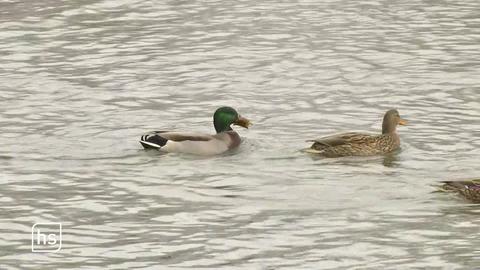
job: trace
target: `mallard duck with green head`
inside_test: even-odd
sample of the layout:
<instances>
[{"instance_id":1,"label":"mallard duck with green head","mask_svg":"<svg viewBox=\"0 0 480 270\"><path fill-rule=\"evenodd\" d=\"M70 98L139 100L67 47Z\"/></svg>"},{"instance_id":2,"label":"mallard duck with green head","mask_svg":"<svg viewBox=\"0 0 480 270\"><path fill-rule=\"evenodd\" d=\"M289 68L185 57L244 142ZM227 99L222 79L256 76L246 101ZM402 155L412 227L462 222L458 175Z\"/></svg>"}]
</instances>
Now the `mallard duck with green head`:
<instances>
[{"instance_id":1,"label":"mallard duck with green head","mask_svg":"<svg viewBox=\"0 0 480 270\"><path fill-rule=\"evenodd\" d=\"M480 179L474 179L474 180L452 181L444 181L442 186L441 187L442 191L447 191L456 192L468 200L475 203L480 203Z\"/></svg>"},{"instance_id":2,"label":"mallard duck with green head","mask_svg":"<svg viewBox=\"0 0 480 270\"><path fill-rule=\"evenodd\" d=\"M353 132L344 133L320 138L315 140L309 140L313 143L310 148L305 150L306 152L321 155L327 157L358 156L367 156L385 154L394 151L400 147L400 138L396 131L398 125L406 125L407 121L401 118L398 111L395 108L386 112L383 119L382 128L382 133L377 135Z\"/></svg>"},{"instance_id":3,"label":"mallard duck with green head","mask_svg":"<svg viewBox=\"0 0 480 270\"><path fill-rule=\"evenodd\" d=\"M142 136L140 142L145 149L156 149L165 152L169 152L184 153L200 155L216 155L238 147L241 143L241 139L238 133L231 128L231 125L236 125L247 128L251 125L250 121L246 118L242 117L236 110L230 107L220 107L215 112L213 118L213 123L217 134L211 135L207 134L188 132L164 131L156 131L148 133Z\"/></svg>"}]
</instances>

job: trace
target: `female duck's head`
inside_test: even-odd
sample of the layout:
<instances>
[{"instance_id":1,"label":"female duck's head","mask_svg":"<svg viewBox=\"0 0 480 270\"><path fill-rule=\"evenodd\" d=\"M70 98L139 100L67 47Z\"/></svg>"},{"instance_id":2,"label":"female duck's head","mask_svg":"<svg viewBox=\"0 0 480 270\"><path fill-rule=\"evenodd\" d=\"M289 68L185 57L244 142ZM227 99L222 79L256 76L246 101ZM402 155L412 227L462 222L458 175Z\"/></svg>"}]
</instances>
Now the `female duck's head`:
<instances>
[{"instance_id":1,"label":"female duck's head","mask_svg":"<svg viewBox=\"0 0 480 270\"><path fill-rule=\"evenodd\" d=\"M382 134L393 133L396 131L397 124L398 125L406 125L408 122L400 117L399 113L396 109L392 109L388 111L387 111L383 119L382 130Z\"/></svg>"},{"instance_id":2,"label":"female duck's head","mask_svg":"<svg viewBox=\"0 0 480 270\"><path fill-rule=\"evenodd\" d=\"M230 107L219 107L215 112L213 117L214 125L216 132L218 133L226 131L231 130L231 126L232 124L241 126L247 129L251 124L249 120L239 115L236 110Z\"/></svg>"}]
</instances>

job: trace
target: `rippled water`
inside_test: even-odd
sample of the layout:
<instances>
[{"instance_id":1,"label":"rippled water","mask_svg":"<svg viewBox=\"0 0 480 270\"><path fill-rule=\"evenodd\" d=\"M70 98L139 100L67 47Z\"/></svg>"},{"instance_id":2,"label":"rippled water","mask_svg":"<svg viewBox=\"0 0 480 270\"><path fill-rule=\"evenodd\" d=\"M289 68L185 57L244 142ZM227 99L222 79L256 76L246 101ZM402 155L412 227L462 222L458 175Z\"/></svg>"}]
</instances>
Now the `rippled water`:
<instances>
[{"instance_id":1,"label":"rippled water","mask_svg":"<svg viewBox=\"0 0 480 270\"><path fill-rule=\"evenodd\" d=\"M473 269L480 265L480 209L458 197L432 192L437 181L478 176L480 152L480 8L479 0L426 1L189 1L91 0L81 1L0 1L0 199L0 269L160 269L164 268L291 269ZM211 114L220 105L232 105L256 124L250 130L238 130L245 141L237 151L222 156L206 158L143 151L137 140L144 131L168 128L212 132ZM297 151L309 145L305 140L344 130L379 131L384 111L396 107L411 125L399 128L403 150L388 157L319 159ZM31 253L31 226L38 222L62 222L62 249L56 253Z\"/></svg>"}]
</instances>

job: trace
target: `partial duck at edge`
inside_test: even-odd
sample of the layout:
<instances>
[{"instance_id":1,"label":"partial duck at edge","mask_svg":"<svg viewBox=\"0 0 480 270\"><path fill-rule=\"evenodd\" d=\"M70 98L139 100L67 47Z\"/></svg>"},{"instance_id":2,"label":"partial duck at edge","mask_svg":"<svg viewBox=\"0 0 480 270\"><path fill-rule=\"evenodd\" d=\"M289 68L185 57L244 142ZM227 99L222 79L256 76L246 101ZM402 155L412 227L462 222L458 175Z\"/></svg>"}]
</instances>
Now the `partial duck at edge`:
<instances>
[{"instance_id":1,"label":"partial duck at edge","mask_svg":"<svg viewBox=\"0 0 480 270\"><path fill-rule=\"evenodd\" d=\"M468 200L475 203L480 203L480 179L475 179L473 180L451 181L447 181L441 182L444 184L440 187L443 191L456 192L463 197Z\"/></svg>"}]
</instances>

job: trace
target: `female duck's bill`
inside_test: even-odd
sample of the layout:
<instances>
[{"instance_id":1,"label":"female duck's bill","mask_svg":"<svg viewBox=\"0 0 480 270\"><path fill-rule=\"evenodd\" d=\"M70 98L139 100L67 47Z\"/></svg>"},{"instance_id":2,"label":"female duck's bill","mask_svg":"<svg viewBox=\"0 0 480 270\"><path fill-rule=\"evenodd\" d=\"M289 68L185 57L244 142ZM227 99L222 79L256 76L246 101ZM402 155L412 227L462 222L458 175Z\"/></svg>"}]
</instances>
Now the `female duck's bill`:
<instances>
[{"instance_id":1,"label":"female duck's bill","mask_svg":"<svg viewBox=\"0 0 480 270\"><path fill-rule=\"evenodd\" d=\"M377 135L353 132L338 134L320 138L315 140L311 140L313 143L309 149L305 149L305 152L321 155L327 157L358 156L366 156L384 154L391 152L399 148L400 144L400 139L396 131L397 125L406 125L407 121L401 118L397 110L393 109L385 113L382 124L382 133Z\"/></svg>"},{"instance_id":2,"label":"female duck's bill","mask_svg":"<svg viewBox=\"0 0 480 270\"><path fill-rule=\"evenodd\" d=\"M216 133L212 135L192 132L164 131L156 131L148 133L142 136L140 142L145 149L156 149L165 152L170 152L185 153L201 155L216 155L237 147L241 144L241 139L237 132L232 129L231 125L237 125L248 129L251 123L247 118L240 116L236 110L230 107L220 107L215 112L213 118L213 122Z\"/></svg>"}]
</instances>

